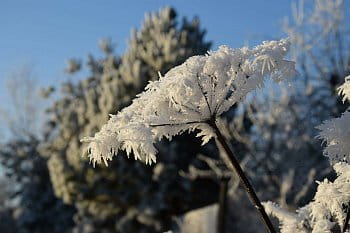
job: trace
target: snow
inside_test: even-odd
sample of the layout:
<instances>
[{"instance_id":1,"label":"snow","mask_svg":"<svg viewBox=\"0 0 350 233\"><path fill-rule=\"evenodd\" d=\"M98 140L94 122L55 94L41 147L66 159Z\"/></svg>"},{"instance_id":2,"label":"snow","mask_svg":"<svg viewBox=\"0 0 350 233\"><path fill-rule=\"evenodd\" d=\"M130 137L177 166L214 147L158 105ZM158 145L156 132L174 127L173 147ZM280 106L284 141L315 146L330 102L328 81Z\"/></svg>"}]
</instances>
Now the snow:
<instances>
[{"instance_id":1,"label":"snow","mask_svg":"<svg viewBox=\"0 0 350 233\"><path fill-rule=\"evenodd\" d=\"M193 56L179 66L175 67L155 81L148 84L144 92L140 93L130 106L126 107L116 115L111 115L110 119L94 137L88 137L81 140L88 143L87 152L93 164L103 162L107 164L120 149L127 152L128 156L133 152L134 158L149 164L156 162L156 149L153 145L164 137L171 140L173 136L180 134L186 131L192 131L196 129L200 131L197 136L202 138L203 144L215 136L213 131L207 122L218 117L236 103L242 101L248 93L263 86L264 77L270 76L276 82L293 77L296 73L294 62L283 59L288 51L290 44L287 38L279 41L269 41L250 49L246 47L234 49L222 45L217 51L208 52L206 56Z\"/></svg>"}]
</instances>

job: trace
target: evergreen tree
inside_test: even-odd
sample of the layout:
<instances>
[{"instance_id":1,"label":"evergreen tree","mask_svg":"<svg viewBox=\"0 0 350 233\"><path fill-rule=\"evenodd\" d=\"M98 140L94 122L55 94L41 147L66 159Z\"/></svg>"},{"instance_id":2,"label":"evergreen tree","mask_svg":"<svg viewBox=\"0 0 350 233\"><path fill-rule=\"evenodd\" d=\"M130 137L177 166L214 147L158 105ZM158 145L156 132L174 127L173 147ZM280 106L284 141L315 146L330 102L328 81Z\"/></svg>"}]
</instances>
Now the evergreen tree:
<instances>
[{"instance_id":1,"label":"evergreen tree","mask_svg":"<svg viewBox=\"0 0 350 233\"><path fill-rule=\"evenodd\" d=\"M45 144L41 150L43 156L47 156L49 169L56 195L66 203L74 204L78 211L74 218L76 222L75 232L162 232L170 228L173 216L208 203L215 200L216 185L208 180L199 180L195 182L179 176L179 171L188 169L189 164L197 163L196 158L199 153L205 153L212 148L201 149L199 140L195 140L191 137L178 139L183 143L159 143L158 148L162 158L156 166L146 166L118 155L116 159L107 167L101 166L94 168L88 163L87 158L80 155L85 151L79 140L87 135L93 135L108 119L108 115L130 104L131 100L142 90L149 80L157 79L158 72L164 73L172 67L181 63L190 56L205 53L210 47L210 43L204 41L205 31L200 29L198 18L188 22L185 18L178 27L175 9L170 8L163 8L159 13L147 15L140 31L133 30L127 52L121 57L113 55L113 45L107 40L101 41L100 46L105 55L103 59L96 59L89 55L88 65L90 72L90 76L83 80L76 83L70 82L64 84L62 90L62 97L56 101L48 111L51 117L48 123L49 128L45 137ZM80 68L76 60L71 60L73 69L66 69L73 72Z\"/></svg>"},{"instance_id":2,"label":"evergreen tree","mask_svg":"<svg viewBox=\"0 0 350 233\"><path fill-rule=\"evenodd\" d=\"M65 205L54 195L46 160L40 156L38 151L40 126L39 125L43 111L42 99L38 95L38 86L34 75L32 66L24 65L20 65L6 77L6 89L8 93L10 102L6 109L0 109L0 119L6 123L7 137L5 142L0 144L0 162L1 176L5 175L8 182L7 186L0 187L0 189L4 196L0 198L0 220L0 225L1 232L29 233L60 232L69 232L73 225L72 217L75 210L74 207Z\"/></svg>"}]
</instances>

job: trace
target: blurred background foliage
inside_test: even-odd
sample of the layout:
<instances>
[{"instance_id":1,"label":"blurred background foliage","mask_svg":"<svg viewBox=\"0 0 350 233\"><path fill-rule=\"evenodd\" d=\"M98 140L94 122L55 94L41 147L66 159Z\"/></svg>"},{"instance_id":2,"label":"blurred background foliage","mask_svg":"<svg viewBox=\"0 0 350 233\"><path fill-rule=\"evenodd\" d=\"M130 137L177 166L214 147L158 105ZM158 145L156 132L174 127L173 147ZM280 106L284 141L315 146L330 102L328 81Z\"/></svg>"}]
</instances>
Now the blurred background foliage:
<instances>
[{"instance_id":1,"label":"blurred background foliage","mask_svg":"<svg viewBox=\"0 0 350 233\"><path fill-rule=\"evenodd\" d=\"M157 165L149 166L129 159L121 153L107 166L101 165L94 168L83 154L84 149L80 139L88 135L92 135L108 120L109 114L115 113L128 105L149 81L157 79L159 73L164 74L171 68L182 63L190 56L206 54L212 43L204 38L206 31L202 29L198 18L179 20L175 9L168 7L154 13L147 14L140 28L132 31L126 52L120 55L116 54L114 44L109 38L102 39L98 44L103 54L102 59L90 55L85 59L73 58L68 61L65 71L70 78L59 86L45 88L40 91L42 98L38 98L32 94L39 92L39 87L29 78L32 70L25 68L8 80L16 111L13 118L4 109L0 112L8 121L13 137L0 147L0 159L5 175L0 181L0 231L6 233L36 232L109 233L150 233L170 230L194 233L179 223L186 212L218 202L220 189L228 183L227 200L220 200L219 211L225 206L225 232L263 232L260 222L239 184L238 179L227 172L225 154L212 142L203 148L193 135L181 135L170 143L165 141L158 144L159 153ZM288 209L293 210L311 200L316 188L315 180L334 177L328 162L322 155L322 151L315 127L331 116L337 116L344 110L336 94L336 88L350 72L350 50L349 29L342 17L350 10L344 8L343 1L326 0L322 1L297 2L294 6L294 17L285 21L283 29L293 44L291 56L296 60L301 75L290 84L275 86L269 84L260 94L255 94L224 116L221 127L234 150L262 200L273 200ZM76 74L86 67L88 71L85 78L75 80ZM44 117L40 114L43 98L48 103ZM43 132L37 129L38 122L46 121Z\"/></svg>"}]
</instances>

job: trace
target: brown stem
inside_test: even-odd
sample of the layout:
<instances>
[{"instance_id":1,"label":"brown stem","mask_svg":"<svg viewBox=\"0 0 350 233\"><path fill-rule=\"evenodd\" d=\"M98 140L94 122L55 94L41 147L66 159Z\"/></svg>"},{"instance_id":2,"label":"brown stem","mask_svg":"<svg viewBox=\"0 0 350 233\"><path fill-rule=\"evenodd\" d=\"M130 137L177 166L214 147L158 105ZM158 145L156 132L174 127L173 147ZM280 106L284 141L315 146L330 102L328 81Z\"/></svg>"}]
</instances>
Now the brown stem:
<instances>
[{"instance_id":1,"label":"brown stem","mask_svg":"<svg viewBox=\"0 0 350 233\"><path fill-rule=\"evenodd\" d=\"M173 122L158 124L149 124L150 127L154 127L169 126L178 126L182 125L195 124L204 123L204 121L190 121L186 122Z\"/></svg>"},{"instance_id":2,"label":"brown stem","mask_svg":"<svg viewBox=\"0 0 350 233\"><path fill-rule=\"evenodd\" d=\"M220 131L217 126L215 122L215 118L212 118L208 123L214 130L217 136L217 138L227 154L230 161L234 169L234 172L239 176L240 180L244 187L250 199L254 206L257 210L267 229L269 233L276 233L276 232L258 197L257 197L256 193L253 188L245 174L234 155L232 151L229 147Z\"/></svg>"},{"instance_id":3,"label":"brown stem","mask_svg":"<svg viewBox=\"0 0 350 233\"><path fill-rule=\"evenodd\" d=\"M217 220L217 233L225 233L226 217L225 219L226 214L227 204L227 198L228 184L229 178L224 178L220 179L220 187L219 206Z\"/></svg>"},{"instance_id":4,"label":"brown stem","mask_svg":"<svg viewBox=\"0 0 350 233\"><path fill-rule=\"evenodd\" d=\"M345 221L343 227L342 232L345 233L348 227L350 218L350 200L348 203L347 209L347 213Z\"/></svg>"}]
</instances>

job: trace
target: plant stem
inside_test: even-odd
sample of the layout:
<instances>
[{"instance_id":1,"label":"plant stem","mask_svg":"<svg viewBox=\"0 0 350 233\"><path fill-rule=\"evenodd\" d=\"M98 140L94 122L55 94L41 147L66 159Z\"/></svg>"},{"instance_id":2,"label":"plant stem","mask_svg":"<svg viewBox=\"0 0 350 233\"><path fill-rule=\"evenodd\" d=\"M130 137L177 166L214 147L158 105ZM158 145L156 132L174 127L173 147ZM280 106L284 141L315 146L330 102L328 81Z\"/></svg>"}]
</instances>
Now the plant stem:
<instances>
[{"instance_id":1,"label":"plant stem","mask_svg":"<svg viewBox=\"0 0 350 233\"><path fill-rule=\"evenodd\" d=\"M214 118L207 122L214 130L217 136L217 138L219 142L223 147L228 156L229 159L234 168L234 172L239 176L240 180L244 187L250 199L254 206L257 210L267 229L269 233L276 233L276 232L271 222L254 190L248 179L237 160L232 151L229 147L220 131L217 126L215 122L215 118Z\"/></svg>"},{"instance_id":2,"label":"plant stem","mask_svg":"<svg viewBox=\"0 0 350 233\"><path fill-rule=\"evenodd\" d=\"M350 200L348 203L347 209L347 213L345 221L343 227L342 232L345 233L348 227L350 218Z\"/></svg>"},{"instance_id":3,"label":"plant stem","mask_svg":"<svg viewBox=\"0 0 350 233\"><path fill-rule=\"evenodd\" d=\"M227 196L228 184L229 178L224 178L220 179L220 187L219 206L217 220L217 233L225 233L225 227L226 223L225 219L227 206Z\"/></svg>"}]
</instances>

